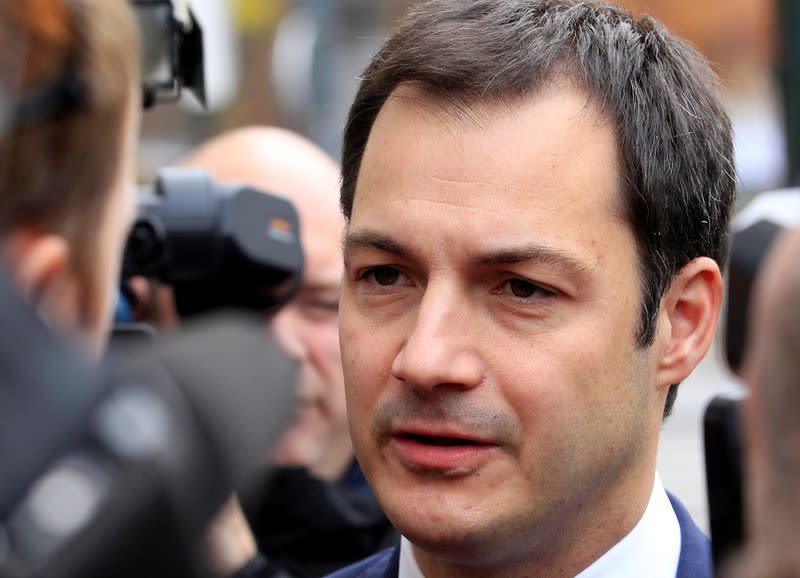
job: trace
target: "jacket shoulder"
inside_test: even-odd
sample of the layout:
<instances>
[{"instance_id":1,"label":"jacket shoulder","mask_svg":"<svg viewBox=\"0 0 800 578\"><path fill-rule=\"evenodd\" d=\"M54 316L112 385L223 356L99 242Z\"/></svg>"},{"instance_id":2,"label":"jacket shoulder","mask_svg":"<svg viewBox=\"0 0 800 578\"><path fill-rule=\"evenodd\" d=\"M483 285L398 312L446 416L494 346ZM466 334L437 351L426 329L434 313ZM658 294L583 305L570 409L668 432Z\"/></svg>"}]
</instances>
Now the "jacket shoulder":
<instances>
[{"instance_id":1,"label":"jacket shoulder","mask_svg":"<svg viewBox=\"0 0 800 578\"><path fill-rule=\"evenodd\" d=\"M679 523L681 534L681 548L676 578L713 578L713 573L711 547L709 539L695 523L682 503L674 496L668 492L668 496L674 510Z\"/></svg>"},{"instance_id":2,"label":"jacket shoulder","mask_svg":"<svg viewBox=\"0 0 800 578\"><path fill-rule=\"evenodd\" d=\"M399 546L382 551L354 564L344 568L328 576L327 578L397 578L399 566Z\"/></svg>"}]
</instances>

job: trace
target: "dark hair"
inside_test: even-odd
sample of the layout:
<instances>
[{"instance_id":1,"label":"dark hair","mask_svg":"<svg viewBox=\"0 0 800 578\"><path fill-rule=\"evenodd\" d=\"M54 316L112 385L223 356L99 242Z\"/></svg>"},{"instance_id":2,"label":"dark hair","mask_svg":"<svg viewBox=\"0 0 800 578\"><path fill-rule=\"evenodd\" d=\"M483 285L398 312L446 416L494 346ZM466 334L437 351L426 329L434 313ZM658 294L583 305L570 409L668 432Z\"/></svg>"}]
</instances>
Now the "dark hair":
<instances>
[{"instance_id":1,"label":"dark hair","mask_svg":"<svg viewBox=\"0 0 800 578\"><path fill-rule=\"evenodd\" d=\"M697 256L710 256L723 268L727 256L729 220L736 194L730 122L719 100L716 77L699 54L650 17L635 19L621 7L599 2L567 0L434 0L420 4L373 58L366 71L350 111L344 135L341 204L346 219L350 218L360 165L372 126L387 97L400 85L414 85L447 107L464 108L480 103L510 103L536 94L559 78L567 78L583 87L615 126L622 170L622 211L637 238L642 289L640 319L634 339L642 349L653 344L660 302L675 273ZM671 386L663 415L669 415L677 390L677 384Z\"/></svg>"}]
</instances>

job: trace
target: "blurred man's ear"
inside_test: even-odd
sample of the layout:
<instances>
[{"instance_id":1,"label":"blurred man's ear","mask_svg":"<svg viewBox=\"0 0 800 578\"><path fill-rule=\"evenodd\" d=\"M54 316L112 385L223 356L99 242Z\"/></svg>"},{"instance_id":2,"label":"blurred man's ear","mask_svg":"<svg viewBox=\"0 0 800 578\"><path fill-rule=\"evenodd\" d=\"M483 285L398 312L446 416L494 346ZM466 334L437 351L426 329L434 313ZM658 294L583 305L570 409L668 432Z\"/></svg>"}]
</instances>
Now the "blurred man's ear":
<instances>
[{"instance_id":1,"label":"blurred man's ear","mask_svg":"<svg viewBox=\"0 0 800 578\"><path fill-rule=\"evenodd\" d=\"M55 322L70 323L77 317L77 311L72 311L73 292L67 289L70 285L68 275L70 254L68 241L62 236L51 233L41 233L24 230L18 230L5 237L3 251L4 257L11 274L23 296L30 300L47 319L55 317Z\"/></svg>"},{"instance_id":2,"label":"blurred man's ear","mask_svg":"<svg viewBox=\"0 0 800 578\"><path fill-rule=\"evenodd\" d=\"M662 301L659 322L660 345L658 364L658 385L665 388L674 383L680 383L691 373L707 352L715 335L722 300L723 290L721 274L717 265L711 258L700 257L687 264L674 278Z\"/></svg>"}]
</instances>

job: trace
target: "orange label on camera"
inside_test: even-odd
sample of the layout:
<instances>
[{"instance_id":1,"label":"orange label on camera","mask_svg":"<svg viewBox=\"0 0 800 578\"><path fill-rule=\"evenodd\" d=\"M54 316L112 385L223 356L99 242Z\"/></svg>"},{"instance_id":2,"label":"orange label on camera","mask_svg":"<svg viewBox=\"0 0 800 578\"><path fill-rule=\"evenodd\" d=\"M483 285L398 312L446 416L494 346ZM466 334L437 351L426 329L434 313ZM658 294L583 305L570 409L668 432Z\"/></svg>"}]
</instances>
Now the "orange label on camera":
<instances>
[{"instance_id":1,"label":"orange label on camera","mask_svg":"<svg viewBox=\"0 0 800 578\"><path fill-rule=\"evenodd\" d=\"M282 233L289 234L293 232L293 227L291 223L283 219L277 218L272 218L269 223L269 228L274 231Z\"/></svg>"}]
</instances>

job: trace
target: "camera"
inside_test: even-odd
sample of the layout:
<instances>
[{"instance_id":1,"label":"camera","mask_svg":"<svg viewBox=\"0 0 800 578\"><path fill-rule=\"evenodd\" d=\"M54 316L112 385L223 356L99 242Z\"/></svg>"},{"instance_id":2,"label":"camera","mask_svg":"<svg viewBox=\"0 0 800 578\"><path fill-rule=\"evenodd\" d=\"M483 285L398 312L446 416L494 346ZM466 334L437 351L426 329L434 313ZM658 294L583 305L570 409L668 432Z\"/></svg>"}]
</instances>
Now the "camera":
<instances>
[{"instance_id":1,"label":"camera","mask_svg":"<svg viewBox=\"0 0 800 578\"><path fill-rule=\"evenodd\" d=\"M141 47L143 106L148 108L159 102L177 101L183 88L189 90L199 101L202 105L206 104L204 69L204 51L202 30L198 24L186 0L130 0L135 10L142 42Z\"/></svg>"},{"instance_id":2,"label":"camera","mask_svg":"<svg viewBox=\"0 0 800 578\"><path fill-rule=\"evenodd\" d=\"M137 275L158 280L173 287L178 313L185 317L221 308L236 308L262 311L276 308L290 298L299 284L303 261L297 212L288 200L245 185L216 183L207 172L180 168L166 168L161 171L154 185L139 190L138 216L127 241L123 262L123 281Z\"/></svg>"}]
</instances>

